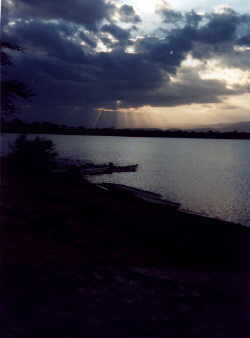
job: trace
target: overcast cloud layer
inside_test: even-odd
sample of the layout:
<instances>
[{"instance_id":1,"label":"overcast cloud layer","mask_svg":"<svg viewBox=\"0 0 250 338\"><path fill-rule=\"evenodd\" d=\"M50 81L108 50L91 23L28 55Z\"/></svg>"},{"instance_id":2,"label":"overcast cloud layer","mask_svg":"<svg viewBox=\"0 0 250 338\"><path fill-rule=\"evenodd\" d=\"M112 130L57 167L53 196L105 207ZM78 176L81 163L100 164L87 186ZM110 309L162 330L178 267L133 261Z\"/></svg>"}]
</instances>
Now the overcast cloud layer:
<instances>
[{"instance_id":1,"label":"overcast cloud layer","mask_svg":"<svg viewBox=\"0 0 250 338\"><path fill-rule=\"evenodd\" d=\"M13 54L15 66L9 68L10 77L26 81L36 94L30 105L23 105L23 112L32 119L50 120L71 124L94 121L100 110L110 112L130 108L136 108L148 105L155 107L167 107L198 103L214 103L219 102L230 96L248 93L250 88L250 81L235 81L230 86L222 79L216 79L201 76L211 61L216 60L219 67L247 72L250 68L250 15L238 12L226 6L215 12L198 14L194 11L182 12L171 9L166 5L157 9L158 25L151 33L141 34L143 20L132 6L113 1L97 0L6 0L3 4L2 12L3 32L2 39L18 44L25 48L25 52ZM191 64L185 63L186 59L193 60Z\"/></svg>"}]
</instances>

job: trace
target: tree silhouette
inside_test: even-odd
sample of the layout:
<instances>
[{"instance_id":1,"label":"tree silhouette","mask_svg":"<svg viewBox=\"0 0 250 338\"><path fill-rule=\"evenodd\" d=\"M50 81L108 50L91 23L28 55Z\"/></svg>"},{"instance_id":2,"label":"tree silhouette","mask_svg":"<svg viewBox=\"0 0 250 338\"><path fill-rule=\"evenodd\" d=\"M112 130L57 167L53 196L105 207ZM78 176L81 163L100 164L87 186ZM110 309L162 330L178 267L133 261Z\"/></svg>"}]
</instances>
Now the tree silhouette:
<instances>
[{"instance_id":1,"label":"tree silhouette","mask_svg":"<svg viewBox=\"0 0 250 338\"><path fill-rule=\"evenodd\" d=\"M14 168L18 168L18 172L23 172L27 174L33 174L33 175L41 173L49 173L52 168L54 167L57 156L58 155L55 149L55 145L52 141L45 138L36 137L35 139L28 139L26 135L22 135L17 138L13 144L10 144L10 152L7 158L11 161L9 163L13 165Z\"/></svg>"},{"instance_id":2,"label":"tree silhouette","mask_svg":"<svg viewBox=\"0 0 250 338\"><path fill-rule=\"evenodd\" d=\"M31 89L24 83L16 80L8 79L8 67L14 66L11 58L5 50L10 50L14 51L23 52L22 48L14 44L4 41L0 41L0 52L1 74L2 72L1 81L1 110L3 114L12 114L16 112L16 108L15 99L20 98L26 100L30 98L34 95Z\"/></svg>"}]
</instances>

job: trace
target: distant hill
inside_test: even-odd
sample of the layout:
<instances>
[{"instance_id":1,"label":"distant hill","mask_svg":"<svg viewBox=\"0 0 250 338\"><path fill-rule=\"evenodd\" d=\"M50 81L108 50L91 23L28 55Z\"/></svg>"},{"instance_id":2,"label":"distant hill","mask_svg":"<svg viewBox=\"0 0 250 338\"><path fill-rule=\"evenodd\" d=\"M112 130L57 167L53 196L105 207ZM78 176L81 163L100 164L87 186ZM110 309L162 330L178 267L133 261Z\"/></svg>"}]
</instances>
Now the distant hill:
<instances>
[{"instance_id":1,"label":"distant hill","mask_svg":"<svg viewBox=\"0 0 250 338\"><path fill-rule=\"evenodd\" d=\"M222 132L229 132L233 131L244 132L250 132L250 121L243 121L245 122L229 123L214 124L212 125L206 126L192 129L192 130L197 131L202 131L204 132L210 130L216 130Z\"/></svg>"}]
</instances>

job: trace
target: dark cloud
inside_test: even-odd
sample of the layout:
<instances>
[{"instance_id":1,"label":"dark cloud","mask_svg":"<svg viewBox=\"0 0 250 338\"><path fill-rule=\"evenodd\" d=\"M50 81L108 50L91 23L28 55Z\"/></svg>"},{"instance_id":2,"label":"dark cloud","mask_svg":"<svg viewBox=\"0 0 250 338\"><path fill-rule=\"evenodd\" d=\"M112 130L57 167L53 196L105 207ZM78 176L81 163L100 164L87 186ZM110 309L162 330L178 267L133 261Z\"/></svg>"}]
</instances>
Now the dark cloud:
<instances>
[{"instance_id":1,"label":"dark cloud","mask_svg":"<svg viewBox=\"0 0 250 338\"><path fill-rule=\"evenodd\" d=\"M178 22L183 20L183 14L181 12L169 9L164 9L160 11L160 13L163 17L165 19L162 21L168 24L177 24Z\"/></svg>"},{"instance_id":2,"label":"dark cloud","mask_svg":"<svg viewBox=\"0 0 250 338\"><path fill-rule=\"evenodd\" d=\"M102 27L102 31L110 33L114 38L121 41L128 40L130 36L130 32L127 30L123 29L118 26L114 24L110 24L112 25L105 25Z\"/></svg>"},{"instance_id":3,"label":"dark cloud","mask_svg":"<svg viewBox=\"0 0 250 338\"><path fill-rule=\"evenodd\" d=\"M83 48L72 39L70 39L76 32L77 29L64 23L49 23L39 20L27 22L25 21L20 21L7 30L5 38L18 44L29 51L33 53L35 59L35 55L45 55L58 58L70 62L79 62L83 60L84 56Z\"/></svg>"},{"instance_id":4,"label":"dark cloud","mask_svg":"<svg viewBox=\"0 0 250 338\"><path fill-rule=\"evenodd\" d=\"M238 41L237 41L239 45L246 46L250 46L250 34L242 36Z\"/></svg>"},{"instance_id":5,"label":"dark cloud","mask_svg":"<svg viewBox=\"0 0 250 338\"><path fill-rule=\"evenodd\" d=\"M197 42L203 43L209 45L224 43L228 41L232 43L236 38L237 30L243 19L240 15L233 11L226 12L222 14L218 14L214 13L201 16L192 11L185 14L178 12L170 10L166 10L163 12L165 20L163 21L172 23L179 24L180 27L172 30L170 36L175 35L180 37L178 38L188 39L190 43Z\"/></svg>"},{"instance_id":6,"label":"dark cloud","mask_svg":"<svg viewBox=\"0 0 250 338\"><path fill-rule=\"evenodd\" d=\"M164 39L159 41L158 43L154 45L149 52L149 58L155 62L158 62L163 68L172 73L174 73L176 69L189 51L192 49L192 37L195 33L193 29L187 26L182 29L176 29L171 31L171 34Z\"/></svg>"},{"instance_id":7,"label":"dark cloud","mask_svg":"<svg viewBox=\"0 0 250 338\"><path fill-rule=\"evenodd\" d=\"M144 97L139 96L137 92L135 96L130 97L131 102L124 103L128 107L132 106L134 107L138 107L142 105L142 98L144 105L151 105L156 107L169 106L186 105L196 103L216 103L221 101L220 96L224 96L234 94L234 91L225 87L225 83L223 81L211 80L202 80L194 69L184 68L181 73L178 81L174 82L167 81L166 79L162 81L153 89L149 89Z\"/></svg>"},{"instance_id":8,"label":"dark cloud","mask_svg":"<svg viewBox=\"0 0 250 338\"><path fill-rule=\"evenodd\" d=\"M76 23L84 26L91 30L96 30L101 22L105 19L109 19L115 9L115 6L104 0L41 0L12 0L13 6L9 6L10 15L17 17L30 18L38 18L48 20L53 19L60 20L62 19L66 21Z\"/></svg>"},{"instance_id":9,"label":"dark cloud","mask_svg":"<svg viewBox=\"0 0 250 338\"><path fill-rule=\"evenodd\" d=\"M207 24L198 29L195 38L196 41L208 44L216 44L229 41L232 42L236 37L236 31L238 26L240 22L240 16L235 13L230 11L223 14L212 14L208 16L209 20Z\"/></svg>"},{"instance_id":10,"label":"dark cloud","mask_svg":"<svg viewBox=\"0 0 250 338\"><path fill-rule=\"evenodd\" d=\"M197 14L194 10L192 10L186 13L185 14L185 23L190 26L195 27L197 28L199 24L202 20L202 15Z\"/></svg>"},{"instance_id":11,"label":"dark cloud","mask_svg":"<svg viewBox=\"0 0 250 338\"><path fill-rule=\"evenodd\" d=\"M12 12L12 23L5 25L3 35L5 39L19 44L25 48L25 53L13 55L15 66L10 69L9 76L27 82L36 93L31 106L26 106L27 114L31 114L32 108L43 120L55 118L59 122L69 119L80 121L80 116L84 121L98 115L97 108L116 110L118 99L120 107L139 107L143 105L162 106L172 106L184 104L219 102L223 96L245 92L250 89L244 86L234 89L228 89L223 81L205 80L200 78L196 69L182 69L181 64L188 54L205 61L214 56L227 66L249 69L249 51L236 51L235 46L248 46L250 33L248 16L243 16L231 11L220 14L199 15L194 12L182 13L171 11L163 11L164 20L161 37L156 35L137 38L132 27L127 29L110 19L114 6L103 0L76 1L37 1L19 0ZM136 15L132 7L125 5L117 9L123 22L137 23ZM179 81L174 82L170 81L171 77L182 70ZM109 49L109 53L100 47L101 41ZM165 27L166 23L171 23L171 29ZM127 53L127 47L131 47L133 52Z\"/></svg>"},{"instance_id":12,"label":"dark cloud","mask_svg":"<svg viewBox=\"0 0 250 338\"><path fill-rule=\"evenodd\" d=\"M120 19L122 22L129 23L137 24L137 23L141 22L141 18L135 12L133 7L125 4L124 5L120 7L119 11Z\"/></svg>"},{"instance_id":13,"label":"dark cloud","mask_svg":"<svg viewBox=\"0 0 250 338\"><path fill-rule=\"evenodd\" d=\"M172 62L170 55L175 56L176 64L189 52L196 58L203 60L207 60L211 58L215 58L220 59L222 63L224 62L226 66L236 67L244 69L249 68L249 55L248 51L240 52L235 51L235 46L240 45L247 46L250 33L250 19L249 15L241 15L230 9L226 9L221 13L210 13L202 16L197 14L193 11L178 15L169 9L162 12L166 23L167 16L176 18L176 23L175 28L171 30L163 29L168 37L161 40L161 47L158 43L152 44L149 49L150 53L163 63L165 62L167 68L171 63L175 66L171 69L174 70L176 65ZM144 45L148 44L144 41Z\"/></svg>"},{"instance_id":14,"label":"dark cloud","mask_svg":"<svg viewBox=\"0 0 250 338\"><path fill-rule=\"evenodd\" d=\"M169 8L164 8L162 9L157 11L162 17L165 24L171 25L179 27L179 26L183 27L186 25L190 26L197 27L200 22L202 21L203 17L203 16L198 14L193 10L183 13L179 11L173 10Z\"/></svg>"},{"instance_id":15,"label":"dark cloud","mask_svg":"<svg viewBox=\"0 0 250 338\"><path fill-rule=\"evenodd\" d=\"M96 48L97 44L97 40L95 36L92 36L88 33L82 32L84 31L79 31L78 34L78 38L82 40L82 42L85 42L88 46L92 48Z\"/></svg>"},{"instance_id":16,"label":"dark cloud","mask_svg":"<svg viewBox=\"0 0 250 338\"><path fill-rule=\"evenodd\" d=\"M184 68L179 75L179 81L167 84L169 95L171 92L170 98L172 105L184 104L199 103L215 103L221 101L221 96L229 95L234 93L234 91L226 87L224 81L213 80L209 79L201 79L201 78L195 69L189 68Z\"/></svg>"}]
</instances>

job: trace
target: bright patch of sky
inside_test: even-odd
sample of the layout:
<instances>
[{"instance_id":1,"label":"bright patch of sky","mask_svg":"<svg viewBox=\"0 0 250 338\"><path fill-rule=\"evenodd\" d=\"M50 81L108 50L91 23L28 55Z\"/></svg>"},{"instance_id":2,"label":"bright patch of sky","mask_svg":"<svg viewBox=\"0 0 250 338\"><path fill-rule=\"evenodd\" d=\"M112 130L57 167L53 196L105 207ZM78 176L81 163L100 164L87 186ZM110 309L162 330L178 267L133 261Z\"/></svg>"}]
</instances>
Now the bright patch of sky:
<instances>
[{"instance_id":1,"label":"bright patch of sky","mask_svg":"<svg viewBox=\"0 0 250 338\"><path fill-rule=\"evenodd\" d=\"M185 11L189 11L193 10L199 13L211 12L220 10L224 7L228 7L238 12L243 13L250 12L250 1L242 0L230 0L228 1L212 0L151 0L119 0L121 4L127 4L133 6L137 14L141 16L143 22L139 26L139 31L149 34L152 33L159 24L160 20L159 16L156 11L162 8L169 8L174 10Z\"/></svg>"},{"instance_id":2,"label":"bright patch of sky","mask_svg":"<svg viewBox=\"0 0 250 338\"><path fill-rule=\"evenodd\" d=\"M139 14L144 15L152 15L156 9L160 6L164 6L164 3L171 8L176 10L187 11L192 10L205 11L213 11L217 7L222 5L226 5L239 12L246 12L250 11L250 2L245 0L228 0L224 1L218 0L167 0L169 1L161 0L153 0L149 1L141 0L121 0L122 3L130 4L137 10Z\"/></svg>"}]
</instances>

